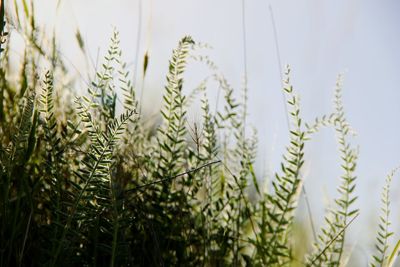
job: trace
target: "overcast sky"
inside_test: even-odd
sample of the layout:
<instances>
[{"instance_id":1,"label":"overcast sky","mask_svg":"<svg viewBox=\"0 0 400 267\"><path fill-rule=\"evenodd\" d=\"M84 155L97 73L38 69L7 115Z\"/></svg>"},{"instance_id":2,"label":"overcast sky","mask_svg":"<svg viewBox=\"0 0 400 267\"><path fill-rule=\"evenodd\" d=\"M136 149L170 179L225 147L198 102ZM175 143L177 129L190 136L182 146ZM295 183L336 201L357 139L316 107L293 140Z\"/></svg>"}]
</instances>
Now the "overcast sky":
<instances>
[{"instance_id":1,"label":"overcast sky","mask_svg":"<svg viewBox=\"0 0 400 267\"><path fill-rule=\"evenodd\" d=\"M245 24L246 28L250 123L258 129L260 144L258 170L273 173L278 167L288 134L280 85L279 67L271 17L270 6L275 20L277 36L282 64L290 63L292 70L291 79L295 89L300 94L303 116L306 121L331 111L334 85L338 73L344 73L344 102L348 119L358 134L353 143L360 146L359 164L357 169L359 202L362 214L353 229L357 233L366 227L375 227L376 218L371 216L371 208L377 205L386 174L400 163L400 103L400 1L392 0L316 0L288 1L246 0L245 5ZM169 59L172 50L183 35L190 34L196 40L210 44L214 48L209 53L233 86L240 90L244 75L242 8L242 0L143 0L141 6L138 0L61 0L59 9L56 13L56 0L41 0L36 3L38 16L44 21L56 23L61 45L69 62L81 71L84 65L74 38L75 31L79 27L93 59L105 52L114 25L120 31L121 43L126 60L134 67L140 13L142 18L139 45L139 67L145 51L149 51L150 57L149 73L145 84L145 100L160 104ZM334 197L340 171L339 158L333 130L323 130L308 144L305 185L312 201L313 209L319 217L325 199ZM206 75L202 73L191 74L187 84L193 85ZM394 181L393 197L400 195L398 176ZM399 213L393 213L394 221L400 222Z\"/></svg>"}]
</instances>

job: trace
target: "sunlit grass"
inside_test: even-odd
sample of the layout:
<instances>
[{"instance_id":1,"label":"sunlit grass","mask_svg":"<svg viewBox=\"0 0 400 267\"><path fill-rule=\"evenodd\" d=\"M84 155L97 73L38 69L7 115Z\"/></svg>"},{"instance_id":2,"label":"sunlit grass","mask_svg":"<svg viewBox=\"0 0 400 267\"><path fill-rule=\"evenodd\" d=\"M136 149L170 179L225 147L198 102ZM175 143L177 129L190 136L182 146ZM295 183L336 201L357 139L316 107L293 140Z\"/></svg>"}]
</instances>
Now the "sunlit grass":
<instances>
[{"instance_id":1,"label":"sunlit grass","mask_svg":"<svg viewBox=\"0 0 400 267\"><path fill-rule=\"evenodd\" d=\"M64 78L69 75L54 39L50 43L42 40L43 33L35 23L33 7L24 2L16 12L18 21L6 31L26 37L21 62L14 62L10 52L12 48L8 36L3 32L4 49L1 53L0 86L0 266L246 266L345 266L352 254L345 249L347 233L361 211L354 207L357 200L355 193L358 150L350 141L352 130L346 118L342 98L342 77L338 76L334 98L334 111L306 124L301 117L301 103L290 81L290 67L286 67L282 89L286 100L289 122L289 140L281 165L270 186L261 185L253 167L256 157L258 136L247 129L246 120L247 109L246 88L242 91L243 99L236 98L234 90L207 55L193 56L200 46L189 36L183 37L173 51L166 77L163 100L158 119L150 123L144 120L140 103L141 93L123 60L118 31L112 34L109 48L87 88L87 92L71 99L70 84L65 85ZM296 221L296 212L302 189L305 148L321 127L332 127L336 133L342 174L338 181L338 196L325 216L325 222L315 234L316 238L304 231L302 224ZM375 255L371 257L371 266L393 266L400 246L389 247L390 230L390 184L394 171L388 177L382 195L382 213L377 234ZM209 76L218 86L223 99L215 111L210 108L207 78L189 97L183 94L185 69L190 59L195 59L189 64L205 64L214 75ZM194 98L201 101L201 119L191 126L187 119L187 112ZM84 43L78 31L77 40L83 52ZM19 72L13 72L11 64L19 65ZM143 68L146 73L148 57Z\"/></svg>"}]
</instances>

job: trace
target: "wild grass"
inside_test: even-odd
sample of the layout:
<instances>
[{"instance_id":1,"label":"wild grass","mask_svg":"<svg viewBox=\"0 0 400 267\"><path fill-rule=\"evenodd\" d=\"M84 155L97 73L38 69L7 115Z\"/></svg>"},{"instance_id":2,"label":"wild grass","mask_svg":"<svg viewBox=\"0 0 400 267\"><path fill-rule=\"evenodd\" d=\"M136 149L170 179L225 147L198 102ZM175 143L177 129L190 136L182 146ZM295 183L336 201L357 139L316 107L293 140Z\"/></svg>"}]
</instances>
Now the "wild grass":
<instances>
[{"instance_id":1,"label":"wild grass","mask_svg":"<svg viewBox=\"0 0 400 267\"><path fill-rule=\"evenodd\" d=\"M4 27L0 68L0 266L294 266L345 266L350 256L345 250L348 228L360 212L355 206L356 171L358 151L349 140L352 130L346 118L342 101L342 76L338 77L335 93L333 111L308 124L303 121L301 114L301 103L290 81L290 67L286 68L282 91L286 97L290 126L288 142L281 166L270 186L261 185L252 165L256 161L257 135L246 132L246 96L241 101L235 98L234 90L215 65L206 55L194 56L193 52L199 47L190 36L183 37L173 51L167 72L159 125L150 125L143 120L134 80L123 61L117 30L112 34L110 45L100 67L89 84L86 93L69 102L69 91L62 80L67 74L54 37L48 48L41 38L39 29L35 24L33 8L24 2L25 24L19 16L17 25L9 26L8 31L26 36L25 50L16 80L12 78L10 43ZM299 255L296 248L295 215L303 185L303 172L305 148L322 126L335 128L341 163L342 174L339 178L338 195L309 251ZM394 170L388 177L382 195L382 211L376 241L376 251L370 262L371 266L393 266L400 246L390 247L388 240L392 235L390 228L390 183L395 174ZM189 59L208 66L213 73L189 97L183 94L185 69ZM223 94L223 106L215 112L211 111L207 88L209 79L214 79ZM201 124L188 125L187 112L193 98L200 98L202 115ZM40 72L43 62L47 63L48 71ZM123 105L123 111L118 113L117 104Z\"/></svg>"}]
</instances>

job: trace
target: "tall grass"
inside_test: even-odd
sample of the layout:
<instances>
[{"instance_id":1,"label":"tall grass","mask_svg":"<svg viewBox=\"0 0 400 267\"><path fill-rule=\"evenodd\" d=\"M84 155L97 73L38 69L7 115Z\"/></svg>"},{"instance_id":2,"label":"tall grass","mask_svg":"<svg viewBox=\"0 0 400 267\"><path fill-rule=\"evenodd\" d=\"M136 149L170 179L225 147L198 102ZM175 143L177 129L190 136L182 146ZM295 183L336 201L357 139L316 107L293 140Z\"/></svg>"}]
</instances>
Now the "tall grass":
<instances>
[{"instance_id":1,"label":"tall grass","mask_svg":"<svg viewBox=\"0 0 400 267\"><path fill-rule=\"evenodd\" d=\"M11 45L3 31L4 49L1 53L0 78L0 266L301 266L344 266L350 256L345 247L348 228L360 212L355 206L356 169L358 153L349 140L352 130L346 118L342 101L342 77L337 78L333 111L308 124L302 120L300 101L290 81L290 67L286 68L283 86L290 123L289 140L281 166L270 186L261 185L253 167L256 158L257 135L246 132L246 96L242 101L235 98L234 90L215 65L207 56L191 56L199 46L190 36L183 37L173 51L167 72L159 125L146 123L141 114L134 79L123 60L117 31L112 34L110 45L99 69L88 86L86 93L70 101L70 92L61 80L68 74L54 38L46 45L34 20L34 9L24 1L23 11L17 10L17 24L9 27L9 31L26 37L25 49L17 79L13 79ZM336 132L342 171L335 206L325 215L325 224L321 226L316 239L303 254L298 254L295 215L303 182L303 172L305 147L321 127L333 127ZM400 246L390 247L388 240L392 234L389 221L390 209L389 190L394 171L388 177L382 195L382 214L377 235L376 253L371 259L371 266L393 266ZM212 73L190 97L183 94L185 68L194 57L196 64L206 64ZM214 113L210 107L207 89L212 78L218 85L224 97L223 106ZM200 97L202 117L200 124L188 125L186 114L192 100ZM47 64L48 70L42 73L39 66ZM124 107L122 112L117 111L118 102Z\"/></svg>"}]
</instances>

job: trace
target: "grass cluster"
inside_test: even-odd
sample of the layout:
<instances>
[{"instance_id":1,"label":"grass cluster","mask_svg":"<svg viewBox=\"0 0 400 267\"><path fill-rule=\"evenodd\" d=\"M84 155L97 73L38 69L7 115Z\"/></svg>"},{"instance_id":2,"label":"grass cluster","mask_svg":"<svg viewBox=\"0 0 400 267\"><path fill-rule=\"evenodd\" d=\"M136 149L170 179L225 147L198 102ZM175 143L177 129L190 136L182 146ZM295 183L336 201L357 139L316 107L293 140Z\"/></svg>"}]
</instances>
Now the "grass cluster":
<instances>
[{"instance_id":1,"label":"grass cluster","mask_svg":"<svg viewBox=\"0 0 400 267\"><path fill-rule=\"evenodd\" d=\"M123 61L117 32L113 33L110 46L99 68L87 88L87 93L71 100L70 83L64 79L68 71L57 48L55 36L47 44L35 22L32 8L23 1L25 7L17 12L17 22L2 32L2 46L0 71L0 266L321 266L345 266L351 254L344 250L348 227L360 212L354 208L355 196L357 152L348 139L352 131L346 119L341 99L342 81L339 76L336 88L333 111L309 124L302 121L299 99L289 81L290 69L286 69L283 92L286 96L290 126L290 138L279 170L270 184L260 184L253 167L257 148L257 136L246 131L246 99L237 99L232 88L207 56L190 56L199 47L189 35L181 39L173 52L169 65L160 113L161 123L149 123L143 117L132 77ZM325 223L309 245L300 244L293 229L297 205L302 189L302 171L304 163L304 148L321 127L333 127L336 132L342 171L335 204L325 216ZM189 96L183 95L184 73L189 57L208 66L213 73L208 79L217 83L224 98L223 106L215 112L211 110L207 93L207 79ZM389 193L394 170L388 177L382 195L382 214L376 241L376 253L371 258L371 266L393 266L400 244L390 249L387 241L391 235L389 219L390 208ZM19 71L13 72L9 37L12 33L22 35L26 41L22 61L17 63ZM202 124L189 125L185 116L193 98L201 99ZM41 72L43 64L47 64L49 70Z\"/></svg>"}]
</instances>

